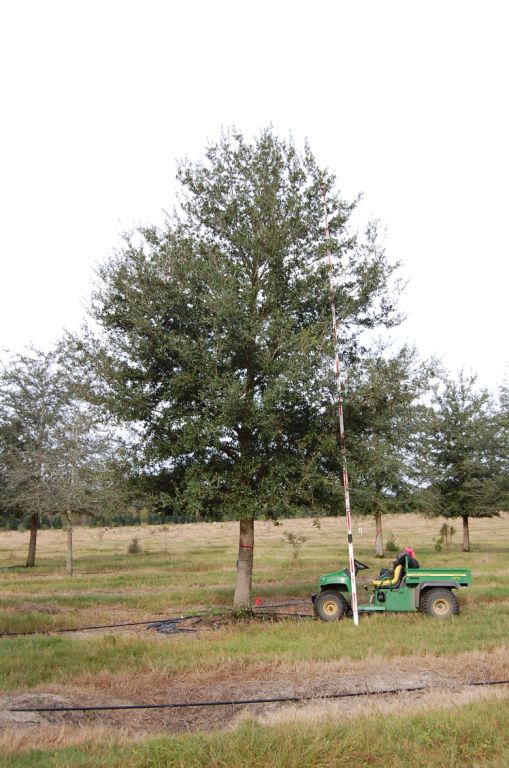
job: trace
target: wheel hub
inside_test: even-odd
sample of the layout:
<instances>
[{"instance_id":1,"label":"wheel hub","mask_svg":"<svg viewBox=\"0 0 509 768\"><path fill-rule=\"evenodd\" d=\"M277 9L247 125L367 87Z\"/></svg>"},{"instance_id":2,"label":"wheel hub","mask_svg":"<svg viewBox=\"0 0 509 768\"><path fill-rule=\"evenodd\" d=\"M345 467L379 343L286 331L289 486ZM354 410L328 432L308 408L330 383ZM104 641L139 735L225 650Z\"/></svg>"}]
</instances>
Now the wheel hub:
<instances>
[{"instance_id":1,"label":"wheel hub","mask_svg":"<svg viewBox=\"0 0 509 768\"><path fill-rule=\"evenodd\" d=\"M437 598L433 603L433 608L436 613L440 615L444 615L448 612L449 606L447 602L442 598Z\"/></svg>"}]
</instances>

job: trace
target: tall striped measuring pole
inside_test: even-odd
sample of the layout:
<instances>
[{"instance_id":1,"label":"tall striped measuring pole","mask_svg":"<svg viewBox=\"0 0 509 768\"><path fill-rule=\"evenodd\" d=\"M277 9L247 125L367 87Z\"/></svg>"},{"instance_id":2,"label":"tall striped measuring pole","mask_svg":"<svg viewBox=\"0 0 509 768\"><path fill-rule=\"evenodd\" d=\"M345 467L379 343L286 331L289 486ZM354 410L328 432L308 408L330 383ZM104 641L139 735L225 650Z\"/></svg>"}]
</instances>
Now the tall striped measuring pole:
<instances>
[{"instance_id":1,"label":"tall striped measuring pole","mask_svg":"<svg viewBox=\"0 0 509 768\"><path fill-rule=\"evenodd\" d=\"M343 400L343 392L340 361L338 349L337 328L336 310L334 296L333 263L331 251L327 247L327 255L329 271L330 303L332 318L332 333L335 357L335 374L337 393L337 400L340 435L340 444L342 461L343 481L348 543L349 565L351 580L351 606L355 625L359 624L353 541L349 487L349 478L348 474L344 423ZM328 242L330 236L325 193L323 198L324 208L324 222L325 234Z\"/></svg>"}]
</instances>

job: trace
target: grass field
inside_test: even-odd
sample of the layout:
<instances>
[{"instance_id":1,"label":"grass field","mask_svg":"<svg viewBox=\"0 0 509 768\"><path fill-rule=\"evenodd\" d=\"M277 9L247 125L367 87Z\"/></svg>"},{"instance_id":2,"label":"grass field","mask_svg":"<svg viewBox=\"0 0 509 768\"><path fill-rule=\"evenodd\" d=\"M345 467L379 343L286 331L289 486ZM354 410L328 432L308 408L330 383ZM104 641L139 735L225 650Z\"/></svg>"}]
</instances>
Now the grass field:
<instances>
[{"instance_id":1,"label":"grass field","mask_svg":"<svg viewBox=\"0 0 509 768\"><path fill-rule=\"evenodd\" d=\"M410 761L413 766L509 766L509 714L507 686L469 687L464 683L509 678L509 518L507 514L498 519L471 521L472 553L461 553L459 532L448 551L436 552L433 544L443 520L427 521L412 515L385 519L385 535L392 533L399 547L411 544L426 567L469 567L473 570L474 586L460 593L461 615L444 623L420 614L365 617L357 628L349 620L330 625L310 620L224 620L221 611L232 604L238 524L227 523L106 529L77 528L75 532L76 575L65 576L65 533L58 531L40 531L36 569L24 569L28 533L0 531L1 594L0 599L0 632L28 632L157 619L206 612L214 614L191 633L165 636L143 627L0 638L0 765L11 766L303 766L404 766ZM284 521L281 527L258 521L255 536L254 592L264 604L290 599L308 601L320 574L346 563L344 520L325 519L317 530L310 520ZM146 703L265 697L282 695L314 697L310 703L122 712L42 714L8 713L10 706ZM370 578L394 558L390 553L383 562L373 557L374 525L364 519L354 522L356 556L371 566ZM319 699L329 693L424 685L427 689L413 694L326 701ZM305 538L297 555L285 536L289 531ZM136 536L141 552L129 555L128 546Z\"/></svg>"}]
</instances>

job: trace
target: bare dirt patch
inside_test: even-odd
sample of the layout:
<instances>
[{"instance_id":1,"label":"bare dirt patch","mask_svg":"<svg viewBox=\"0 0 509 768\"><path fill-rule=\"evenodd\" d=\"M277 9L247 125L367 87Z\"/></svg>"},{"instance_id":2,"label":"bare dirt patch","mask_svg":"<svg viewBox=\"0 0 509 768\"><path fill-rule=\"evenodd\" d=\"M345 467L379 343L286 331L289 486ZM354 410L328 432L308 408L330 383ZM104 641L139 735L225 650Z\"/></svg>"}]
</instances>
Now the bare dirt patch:
<instances>
[{"instance_id":1,"label":"bare dirt patch","mask_svg":"<svg viewBox=\"0 0 509 768\"><path fill-rule=\"evenodd\" d=\"M465 683L509 678L509 650L501 649L491 653L476 652L448 658L429 656L323 663L300 663L292 665L238 664L221 665L212 670L170 675L155 671L137 675L102 673L98 675L84 675L63 686L44 686L3 696L0 700L0 749L27 748L76 743L97 738L104 738L106 732L123 738L138 738L145 734L175 734L188 731L234 728L245 717L254 717L266 725L299 720L321 720L332 717L352 717L364 714L413 712L417 709L444 707L465 703L478 697L507 695L507 688L489 687L464 688ZM240 707L228 704L213 707L83 712L20 713L8 711L13 707L118 705L137 703L228 701L240 699L265 699L285 696L309 698L313 700L296 704L253 704ZM425 686L425 690L395 695L377 695L377 691L396 688L410 688ZM323 697L340 692L363 693L369 696L325 701Z\"/></svg>"},{"instance_id":2,"label":"bare dirt patch","mask_svg":"<svg viewBox=\"0 0 509 768\"><path fill-rule=\"evenodd\" d=\"M21 613L37 613L53 615L61 612L63 608L53 603L43 603L21 602L16 607L16 612Z\"/></svg>"}]
</instances>

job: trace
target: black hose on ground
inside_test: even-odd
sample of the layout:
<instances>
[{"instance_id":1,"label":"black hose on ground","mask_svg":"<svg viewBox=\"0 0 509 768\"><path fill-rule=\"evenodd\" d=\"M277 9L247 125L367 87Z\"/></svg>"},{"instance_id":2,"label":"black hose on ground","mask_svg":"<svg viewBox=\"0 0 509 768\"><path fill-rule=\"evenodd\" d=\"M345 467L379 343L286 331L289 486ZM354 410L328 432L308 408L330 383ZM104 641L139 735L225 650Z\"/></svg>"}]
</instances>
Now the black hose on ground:
<instances>
[{"instance_id":1,"label":"black hose on ground","mask_svg":"<svg viewBox=\"0 0 509 768\"><path fill-rule=\"evenodd\" d=\"M191 615L177 618L161 619L152 619L144 621L119 623L115 624L99 625L95 625L82 627L35 631L27 632L1 632L0 637L28 636L78 632L89 630L112 628L132 626L140 626L153 624L172 623L177 623L196 618L203 618L205 615Z\"/></svg>"},{"instance_id":2,"label":"black hose on ground","mask_svg":"<svg viewBox=\"0 0 509 768\"><path fill-rule=\"evenodd\" d=\"M210 613L196 614L175 618L161 619L155 618L144 621L88 626L72 628L54 629L24 632L0 632L0 637L5 637L28 636L78 632L90 630L115 628L131 626L140 626L153 624L155 629L157 625L168 623L175 623L198 618L207 618L215 616L222 616L232 611L226 610L215 613ZM300 603L307 603L307 601L288 601L288 602L270 605L265 606L265 609L272 608L293 606ZM258 615L259 611L257 606L253 606L251 610L253 611L253 615ZM264 614L261 615L276 615L271 613Z\"/></svg>"},{"instance_id":3,"label":"black hose on ground","mask_svg":"<svg viewBox=\"0 0 509 768\"><path fill-rule=\"evenodd\" d=\"M108 705L86 706L38 707L26 707L8 708L8 712L58 712L124 710L173 709L224 706L240 706L252 704L295 703L317 700L326 700L355 697L361 697L385 695L393 695L401 693L421 691L435 687L428 685L410 687L385 689L370 691L340 692L331 694L308 696L278 697L229 700L213 700L198 702L188 702L149 704ZM509 679L502 680L469 682L459 684L463 687L502 685L509 684Z\"/></svg>"}]
</instances>

